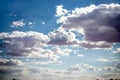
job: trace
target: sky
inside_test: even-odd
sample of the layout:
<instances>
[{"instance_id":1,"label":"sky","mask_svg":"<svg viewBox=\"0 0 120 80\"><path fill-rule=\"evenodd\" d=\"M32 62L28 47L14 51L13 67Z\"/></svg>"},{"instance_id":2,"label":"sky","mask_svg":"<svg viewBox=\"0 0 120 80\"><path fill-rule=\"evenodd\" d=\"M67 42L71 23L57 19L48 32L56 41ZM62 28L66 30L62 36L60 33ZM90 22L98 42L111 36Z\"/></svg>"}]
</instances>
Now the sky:
<instances>
[{"instance_id":1,"label":"sky","mask_svg":"<svg viewBox=\"0 0 120 80\"><path fill-rule=\"evenodd\" d=\"M21 80L79 80L94 80L98 79L103 80L107 80L113 78L120 78L120 0L0 0L0 80L12 80L13 78Z\"/></svg>"}]
</instances>

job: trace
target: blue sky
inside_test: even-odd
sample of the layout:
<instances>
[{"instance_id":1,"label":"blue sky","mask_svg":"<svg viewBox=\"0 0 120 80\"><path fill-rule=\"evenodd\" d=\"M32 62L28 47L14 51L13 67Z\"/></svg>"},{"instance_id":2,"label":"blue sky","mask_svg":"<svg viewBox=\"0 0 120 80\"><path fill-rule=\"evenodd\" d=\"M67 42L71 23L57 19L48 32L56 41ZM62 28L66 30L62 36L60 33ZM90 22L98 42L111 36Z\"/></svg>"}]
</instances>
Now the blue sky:
<instances>
[{"instance_id":1,"label":"blue sky","mask_svg":"<svg viewBox=\"0 0 120 80\"><path fill-rule=\"evenodd\" d=\"M102 79L106 79L115 78L115 77L120 78L120 49L120 0L99 0L101 1L93 0L25 0L1 0L0 3L0 61L0 78L3 80L8 80L13 78L25 80L36 80L40 79L51 80L60 80L64 79L65 80L69 79L71 80L76 79L76 80L80 78L84 80L88 79L89 80L94 80L98 78Z\"/></svg>"}]
</instances>

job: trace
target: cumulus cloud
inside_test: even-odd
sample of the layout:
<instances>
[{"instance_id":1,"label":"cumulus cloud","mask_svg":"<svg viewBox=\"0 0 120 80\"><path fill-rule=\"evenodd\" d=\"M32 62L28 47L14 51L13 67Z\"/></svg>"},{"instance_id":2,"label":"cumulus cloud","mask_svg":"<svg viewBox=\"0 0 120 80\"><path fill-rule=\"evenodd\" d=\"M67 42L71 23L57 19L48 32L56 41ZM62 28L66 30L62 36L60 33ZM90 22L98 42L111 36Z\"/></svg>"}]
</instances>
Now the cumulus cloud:
<instances>
[{"instance_id":1,"label":"cumulus cloud","mask_svg":"<svg viewBox=\"0 0 120 80\"><path fill-rule=\"evenodd\" d=\"M12 22L11 28L12 26L13 28L16 27L21 27L25 26L25 24L23 20L19 20L21 21L16 21Z\"/></svg>"},{"instance_id":2,"label":"cumulus cloud","mask_svg":"<svg viewBox=\"0 0 120 80\"><path fill-rule=\"evenodd\" d=\"M74 37L76 37L75 33L69 31L69 32L62 29L59 29L55 31L49 33L48 35L50 39L50 40L49 44L62 45L67 45L76 44L77 43L77 39Z\"/></svg>"},{"instance_id":3,"label":"cumulus cloud","mask_svg":"<svg viewBox=\"0 0 120 80\"><path fill-rule=\"evenodd\" d=\"M27 56L31 54L29 53L33 53L38 51L38 48L42 47L40 46L45 46L45 45L49 40L49 38L45 35L41 33L29 31L30 32L22 32L18 31L14 31L10 33L1 33L0 36L1 39L5 39L3 41L4 46L7 50L7 54L14 56Z\"/></svg>"},{"instance_id":4,"label":"cumulus cloud","mask_svg":"<svg viewBox=\"0 0 120 80\"><path fill-rule=\"evenodd\" d=\"M100 41L113 42L111 43L116 42L120 42L120 30L119 26L120 26L119 22L120 12L120 6L119 4L115 4L114 3L110 4L103 4L96 6L97 5L93 5L83 8L76 8L76 9L71 11L71 14L70 14L66 16L64 16L68 19L64 19L63 23L62 28L69 30L75 30L79 31L80 28L80 30L82 29L84 30L84 34L82 33L84 41L85 40L95 42Z\"/></svg>"},{"instance_id":5,"label":"cumulus cloud","mask_svg":"<svg viewBox=\"0 0 120 80\"><path fill-rule=\"evenodd\" d=\"M64 15L69 12L68 11L67 9L63 9L63 5L58 5L56 8L56 16L59 17Z\"/></svg>"},{"instance_id":6,"label":"cumulus cloud","mask_svg":"<svg viewBox=\"0 0 120 80\"><path fill-rule=\"evenodd\" d=\"M49 64L56 63L60 64L62 63L57 60L62 56L65 57L69 56L69 55L72 51L71 49L65 48L60 47L56 45L57 46L50 45L53 43L50 43L52 39L50 36L52 35L45 35L41 33L37 32L30 31L26 32L16 31L14 31L10 33L6 32L0 33L0 39L2 40L1 44L4 45L0 47L7 49L6 51L7 55L14 56L23 56L32 57L46 59L46 62L38 62L41 64ZM71 33L69 34L73 35L73 38L74 40L74 34ZM72 39L70 40L69 39L72 38L72 35L71 37L67 40L71 41ZM68 42L64 42L66 43L62 45L64 45ZM55 37L57 37L56 35ZM59 35L58 37L60 37ZM50 60L52 61L49 61Z\"/></svg>"}]
</instances>

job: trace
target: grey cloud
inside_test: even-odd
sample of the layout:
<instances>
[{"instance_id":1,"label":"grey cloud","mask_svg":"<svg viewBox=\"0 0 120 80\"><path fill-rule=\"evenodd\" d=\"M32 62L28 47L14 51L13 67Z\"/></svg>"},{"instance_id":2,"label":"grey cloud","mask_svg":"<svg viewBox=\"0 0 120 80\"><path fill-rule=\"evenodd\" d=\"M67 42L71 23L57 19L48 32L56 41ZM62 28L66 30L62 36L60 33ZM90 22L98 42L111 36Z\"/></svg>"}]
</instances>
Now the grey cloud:
<instances>
[{"instance_id":1,"label":"grey cloud","mask_svg":"<svg viewBox=\"0 0 120 80\"><path fill-rule=\"evenodd\" d=\"M59 29L53 32L51 32L47 35L50 37L50 41L49 44L62 45L69 45L77 43L77 41L75 37L76 36L73 32L69 32L64 30L59 30Z\"/></svg>"},{"instance_id":2,"label":"grey cloud","mask_svg":"<svg viewBox=\"0 0 120 80\"><path fill-rule=\"evenodd\" d=\"M6 73L4 74L14 73L18 73L23 72L23 69L21 68L12 67L8 66L0 66L0 73Z\"/></svg>"},{"instance_id":3,"label":"grey cloud","mask_svg":"<svg viewBox=\"0 0 120 80\"><path fill-rule=\"evenodd\" d=\"M116 69L119 69L120 71L120 63L117 63L116 65Z\"/></svg>"},{"instance_id":4,"label":"grey cloud","mask_svg":"<svg viewBox=\"0 0 120 80\"><path fill-rule=\"evenodd\" d=\"M72 72L81 72L86 71L79 66L73 66L67 69L69 70L67 71Z\"/></svg>"},{"instance_id":5,"label":"grey cloud","mask_svg":"<svg viewBox=\"0 0 120 80\"><path fill-rule=\"evenodd\" d=\"M44 46L46 46L46 44L49 40L49 38L45 35L41 33L31 31L27 32L14 31L10 33L1 33L0 35L0 39L1 39L3 40L2 45L3 45L2 47L7 49L7 54L14 56L29 56L31 52L32 53L34 51L38 51L38 48L40 48Z\"/></svg>"},{"instance_id":6,"label":"grey cloud","mask_svg":"<svg viewBox=\"0 0 120 80\"><path fill-rule=\"evenodd\" d=\"M25 64L21 61L16 59L6 59L0 58L0 66L10 66L19 65L23 65Z\"/></svg>"},{"instance_id":7,"label":"grey cloud","mask_svg":"<svg viewBox=\"0 0 120 80\"><path fill-rule=\"evenodd\" d=\"M82 41L78 44L82 46L82 47L89 48L111 48L112 46L112 44L108 42L101 41L97 42L84 41Z\"/></svg>"},{"instance_id":8,"label":"grey cloud","mask_svg":"<svg viewBox=\"0 0 120 80\"><path fill-rule=\"evenodd\" d=\"M84 28L84 39L88 41L100 41L115 42L120 42L120 27L119 29L120 25L120 5L116 4L108 4L110 5L106 4L102 4L97 6L93 9L94 10L85 14L81 13L83 14L80 13L76 15L75 13L74 16L66 16L67 18L67 20L65 20L62 27L66 29L76 29L78 30L82 28L83 30Z\"/></svg>"}]
</instances>

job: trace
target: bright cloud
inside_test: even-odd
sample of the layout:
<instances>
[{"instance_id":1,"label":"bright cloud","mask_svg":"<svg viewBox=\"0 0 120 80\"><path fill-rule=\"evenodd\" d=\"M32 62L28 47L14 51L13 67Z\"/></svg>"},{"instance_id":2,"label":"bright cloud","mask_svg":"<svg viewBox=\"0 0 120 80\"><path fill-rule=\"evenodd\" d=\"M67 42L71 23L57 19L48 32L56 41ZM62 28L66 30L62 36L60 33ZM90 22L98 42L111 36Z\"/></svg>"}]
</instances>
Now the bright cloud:
<instances>
[{"instance_id":1,"label":"bright cloud","mask_svg":"<svg viewBox=\"0 0 120 80\"><path fill-rule=\"evenodd\" d=\"M64 15L69 12L68 11L67 9L63 9L63 5L58 5L56 8L56 16L59 17Z\"/></svg>"},{"instance_id":2,"label":"bright cloud","mask_svg":"<svg viewBox=\"0 0 120 80\"><path fill-rule=\"evenodd\" d=\"M13 28L16 27L24 27L25 25L24 20L19 20L21 21L16 21L12 22L11 28L12 26Z\"/></svg>"}]
</instances>

